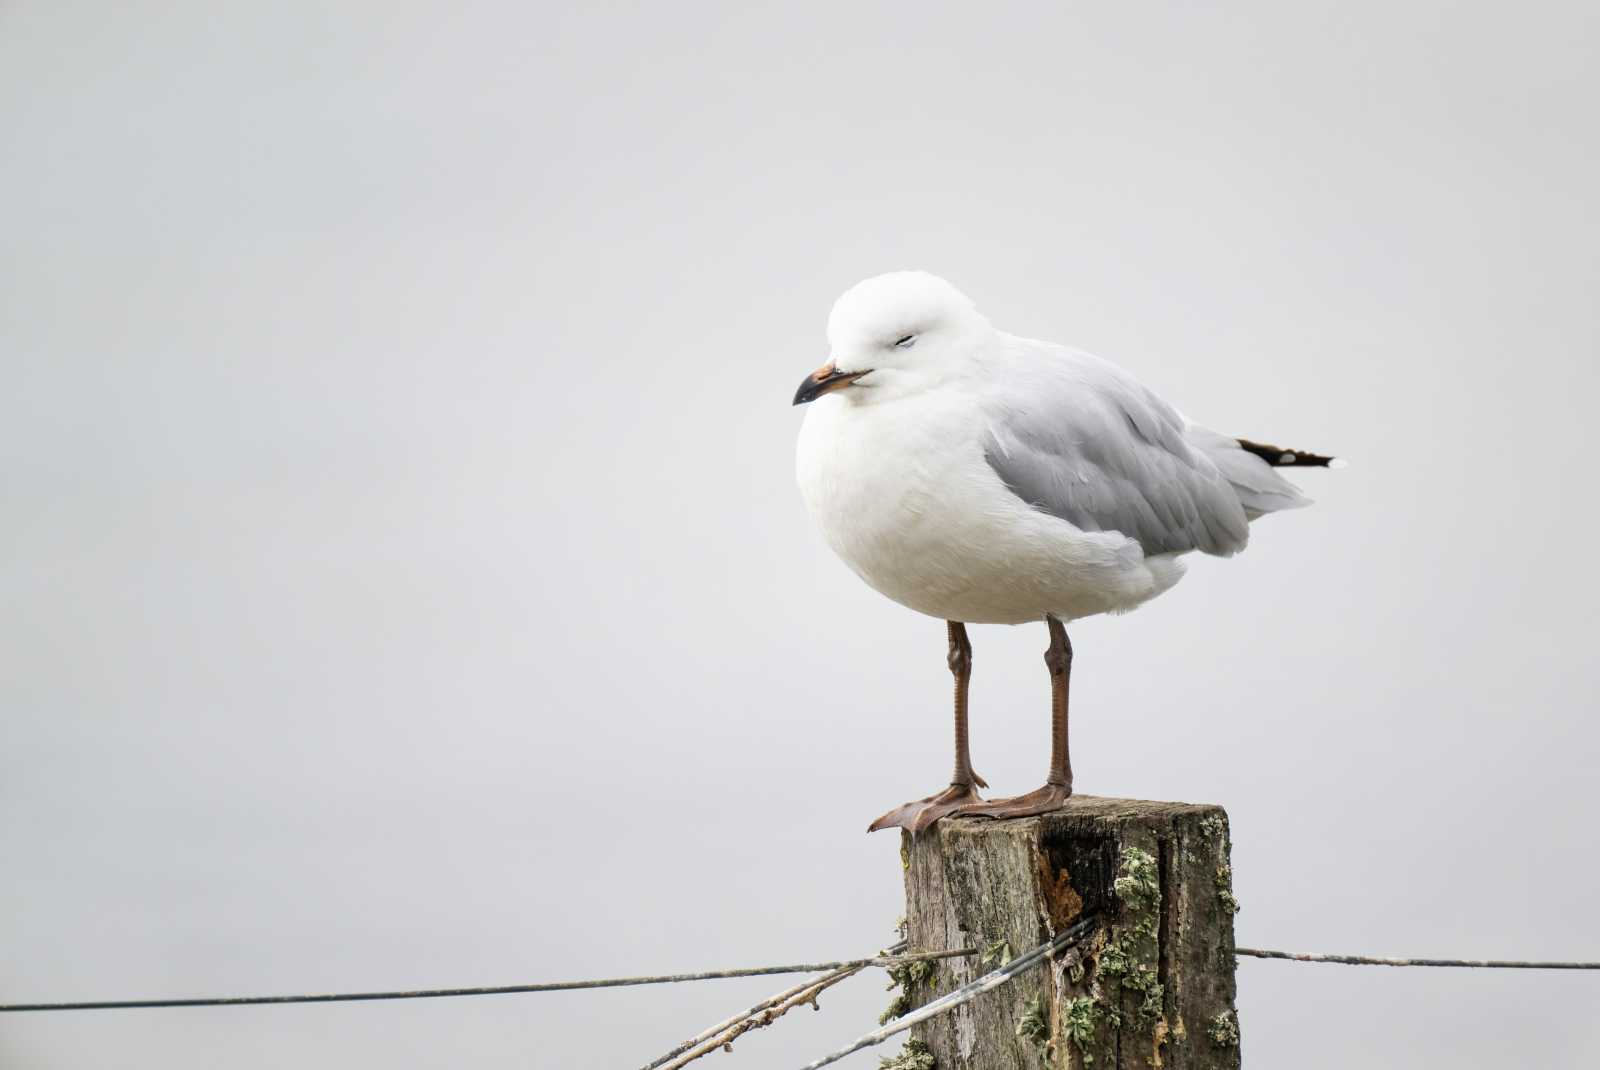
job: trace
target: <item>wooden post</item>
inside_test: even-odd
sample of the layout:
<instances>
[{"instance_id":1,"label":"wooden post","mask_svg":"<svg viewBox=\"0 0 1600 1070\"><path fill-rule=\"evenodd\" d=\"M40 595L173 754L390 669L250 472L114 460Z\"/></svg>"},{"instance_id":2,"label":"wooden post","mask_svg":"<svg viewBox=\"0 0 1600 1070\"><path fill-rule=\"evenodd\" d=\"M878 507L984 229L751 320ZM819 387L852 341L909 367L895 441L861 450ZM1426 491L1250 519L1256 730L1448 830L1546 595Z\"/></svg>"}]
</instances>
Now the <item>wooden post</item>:
<instances>
[{"instance_id":1,"label":"wooden post","mask_svg":"<svg viewBox=\"0 0 1600 1070\"><path fill-rule=\"evenodd\" d=\"M920 837L903 836L909 944L916 952L980 946L989 959L948 959L900 974L908 1007L917 1007L1048 939L1079 917L1091 913L1105 922L1081 968L1050 963L913 1030L941 1070L1032 1070L1043 1067L1079 1070L1144 1070L1148 1068L1237 1070L1241 1062L1235 1004L1233 916L1238 907L1232 892L1227 816L1219 806L1075 796L1063 810L1041 817L1003 821L979 818L945 819Z\"/></svg>"}]
</instances>

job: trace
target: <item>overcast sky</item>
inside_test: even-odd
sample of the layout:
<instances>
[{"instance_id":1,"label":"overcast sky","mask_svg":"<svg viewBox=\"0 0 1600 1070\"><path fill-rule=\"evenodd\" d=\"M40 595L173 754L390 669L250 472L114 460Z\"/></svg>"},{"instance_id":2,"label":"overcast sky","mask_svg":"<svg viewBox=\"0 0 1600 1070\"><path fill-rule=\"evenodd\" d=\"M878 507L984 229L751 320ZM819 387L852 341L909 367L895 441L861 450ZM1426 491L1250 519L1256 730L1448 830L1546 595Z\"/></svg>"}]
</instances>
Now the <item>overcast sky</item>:
<instances>
[{"instance_id":1,"label":"overcast sky","mask_svg":"<svg viewBox=\"0 0 1600 1070\"><path fill-rule=\"evenodd\" d=\"M824 359L828 304L861 276L912 266L949 276L1004 330L1085 346L1126 366L1197 420L1226 432L1348 456L1348 470L1303 476L1316 508L1262 521L1243 557L1196 561L1180 587L1134 614L1075 625L1074 763L1081 792L1223 803L1233 819L1241 944L1391 954L1600 958L1594 918L1597 713L1594 404L1600 394L1596 14L1591 4L875 5L125 4L13 1L0 6L0 599L0 1002L490 984L853 955L884 945L903 906L896 838L862 831L885 808L943 785L949 763L944 628L869 591L821 543L793 486L794 384ZM770 979L645 990L362 1005L9 1016L0 1025L5 1070L123 1067L629 1067L783 985ZM1573 1066L1590 1055L1599 989L1593 975L1382 971L1242 961L1238 997L1248 1061L1268 1068ZM1048 755L1044 628L974 627L974 764L1003 793L1036 787ZM786 1070L865 1031L886 1001L881 978L860 977L715 1064Z\"/></svg>"}]
</instances>

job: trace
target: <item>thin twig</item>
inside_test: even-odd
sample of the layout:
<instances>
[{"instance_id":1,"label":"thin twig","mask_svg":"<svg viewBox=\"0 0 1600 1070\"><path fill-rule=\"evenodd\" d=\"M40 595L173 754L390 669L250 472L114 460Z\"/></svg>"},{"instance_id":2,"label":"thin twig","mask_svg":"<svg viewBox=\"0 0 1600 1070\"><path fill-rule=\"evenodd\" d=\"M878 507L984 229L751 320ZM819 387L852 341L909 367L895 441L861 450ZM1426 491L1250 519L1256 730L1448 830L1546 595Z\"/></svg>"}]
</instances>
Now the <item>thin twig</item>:
<instances>
[{"instance_id":1,"label":"thin twig","mask_svg":"<svg viewBox=\"0 0 1600 1070\"><path fill-rule=\"evenodd\" d=\"M1017 957L1007 964L863 1036L851 1044L806 1065L802 1070L817 1070L861 1049L878 1044L918 1023L952 1010L984 993L1002 986L1056 953L1073 945L1068 953L1069 965L1082 957L1083 945L1099 923L1094 917L1081 920L1064 930L1051 940Z\"/></svg>"},{"instance_id":2,"label":"thin twig","mask_svg":"<svg viewBox=\"0 0 1600 1070\"><path fill-rule=\"evenodd\" d=\"M1234 954L1243 956L1304 962L1401 967L1442 967L1520 969L1582 970L1600 970L1600 962L1559 961L1485 960L1377 957L1370 956L1300 953L1237 947Z\"/></svg>"},{"instance_id":3,"label":"thin twig","mask_svg":"<svg viewBox=\"0 0 1600 1070\"><path fill-rule=\"evenodd\" d=\"M688 1064L720 1048L730 1050L733 1041L748 1031L770 1025L796 1006L810 1004L816 1009L820 1009L815 1001L822 991L860 972L864 967L854 967L834 972L816 980L813 984L757 1014L737 1023L666 1066L663 1070L680 1070Z\"/></svg>"},{"instance_id":4,"label":"thin twig","mask_svg":"<svg viewBox=\"0 0 1600 1070\"><path fill-rule=\"evenodd\" d=\"M817 963L759 967L677 974L486 987L325 994L44 1003L0 1004L0 1012L124 1009L371 1001L565 991L674 983L715 979L751 977L792 973L814 973L847 967L890 966L908 962L973 954L971 948L906 956L887 956Z\"/></svg>"},{"instance_id":5,"label":"thin twig","mask_svg":"<svg viewBox=\"0 0 1600 1070\"><path fill-rule=\"evenodd\" d=\"M820 980L853 974L860 967L849 967L808 980L761 1001L748 1009L709 1027L643 1066L640 1070L656 1070L680 1055L713 1037L721 1034L740 1023L805 991ZM884 950L884 954L898 956L906 950L907 944L902 940Z\"/></svg>"},{"instance_id":6,"label":"thin twig","mask_svg":"<svg viewBox=\"0 0 1600 1070\"><path fill-rule=\"evenodd\" d=\"M808 980L764 1000L747 1010L709 1027L646 1064L640 1070L655 1070L712 1037L721 1033L747 1019L809 988L815 981ZM839 974L845 971L834 971Z\"/></svg>"}]
</instances>

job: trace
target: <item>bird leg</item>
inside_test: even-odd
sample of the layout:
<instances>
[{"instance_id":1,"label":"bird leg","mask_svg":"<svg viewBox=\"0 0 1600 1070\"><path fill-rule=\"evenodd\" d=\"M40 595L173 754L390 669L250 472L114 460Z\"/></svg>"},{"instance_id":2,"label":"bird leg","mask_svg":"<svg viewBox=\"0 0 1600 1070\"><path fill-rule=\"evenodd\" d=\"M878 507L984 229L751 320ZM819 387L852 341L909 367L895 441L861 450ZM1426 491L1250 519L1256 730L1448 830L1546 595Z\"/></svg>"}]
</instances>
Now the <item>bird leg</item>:
<instances>
[{"instance_id":1,"label":"bird leg","mask_svg":"<svg viewBox=\"0 0 1600 1070\"><path fill-rule=\"evenodd\" d=\"M947 661L954 677L955 762L951 785L939 793L898 807L881 816L869 826L869 832L896 826L918 833L959 806L982 801L976 789L988 786L971 768L968 733L968 695L972 658L971 646L963 622L948 621L947 629L949 643Z\"/></svg>"},{"instance_id":2,"label":"bird leg","mask_svg":"<svg viewBox=\"0 0 1600 1070\"><path fill-rule=\"evenodd\" d=\"M1068 743L1068 700L1073 650L1062 623L1052 615L1045 615L1051 641L1044 657L1051 678L1052 698L1052 745L1049 774L1044 787L1020 796L964 805L950 812L957 816L985 816L999 819L1037 815L1059 809L1072 794L1072 776Z\"/></svg>"}]
</instances>

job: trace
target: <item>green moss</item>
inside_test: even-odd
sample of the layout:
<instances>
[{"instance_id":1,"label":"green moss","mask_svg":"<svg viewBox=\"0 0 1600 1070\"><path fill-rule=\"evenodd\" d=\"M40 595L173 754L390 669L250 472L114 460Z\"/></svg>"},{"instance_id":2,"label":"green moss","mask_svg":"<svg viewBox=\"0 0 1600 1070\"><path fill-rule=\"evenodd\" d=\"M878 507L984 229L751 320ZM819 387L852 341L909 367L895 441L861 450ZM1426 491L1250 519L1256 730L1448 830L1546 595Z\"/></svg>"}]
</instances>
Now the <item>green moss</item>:
<instances>
[{"instance_id":1,"label":"green moss","mask_svg":"<svg viewBox=\"0 0 1600 1070\"><path fill-rule=\"evenodd\" d=\"M1138 962L1135 955L1134 940L1130 934L1124 933L1102 951L1098 960L1098 975L1113 983L1119 991L1127 990L1139 994L1140 1002L1136 1011L1138 1024L1142 1026L1154 1025L1161 1016L1164 1008L1164 989L1154 972Z\"/></svg>"},{"instance_id":2,"label":"green moss","mask_svg":"<svg viewBox=\"0 0 1600 1070\"><path fill-rule=\"evenodd\" d=\"M1218 894L1218 899L1224 909L1231 913L1236 913L1240 911L1241 905L1232 890L1232 877L1231 866L1226 862L1216 867L1214 881Z\"/></svg>"},{"instance_id":3,"label":"green moss","mask_svg":"<svg viewBox=\"0 0 1600 1070\"><path fill-rule=\"evenodd\" d=\"M1113 892L1130 914L1141 915L1153 912L1159 904L1160 892L1156 861L1150 853L1140 848L1130 847L1122 851L1119 875L1113 882Z\"/></svg>"},{"instance_id":4,"label":"green moss","mask_svg":"<svg viewBox=\"0 0 1600 1070\"><path fill-rule=\"evenodd\" d=\"M895 1056L880 1059L880 1070L935 1070L936 1064L935 1058L925 1043L918 1039L912 1038L906 1041L900 1053Z\"/></svg>"},{"instance_id":5,"label":"green moss","mask_svg":"<svg viewBox=\"0 0 1600 1070\"><path fill-rule=\"evenodd\" d=\"M1063 1006L1063 1035L1079 1050L1084 1066L1092 1065L1094 1057L1090 1049L1093 1044L1098 1025L1103 1016L1103 1009L1093 997L1085 996L1072 999Z\"/></svg>"},{"instance_id":6,"label":"green moss","mask_svg":"<svg viewBox=\"0 0 1600 1070\"><path fill-rule=\"evenodd\" d=\"M1048 1006L1042 993L1025 1005L1023 1015L1018 1021L1015 1032L1019 1038L1030 1041L1040 1049L1041 1053L1048 1058L1054 1047Z\"/></svg>"},{"instance_id":7,"label":"green moss","mask_svg":"<svg viewBox=\"0 0 1600 1070\"><path fill-rule=\"evenodd\" d=\"M1002 939L989 945L982 954L980 961L985 966L993 964L1003 966L1010 963L1014 957L1014 955L1008 940Z\"/></svg>"},{"instance_id":8,"label":"green moss","mask_svg":"<svg viewBox=\"0 0 1600 1070\"><path fill-rule=\"evenodd\" d=\"M1214 814L1202 819L1199 823L1200 830L1208 842L1214 842L1220 840L1226 844L1228 828L1226 820L1221 814Z\"/></svg>"},{"instance_id":9,"label":"green moss","mask_svg":"<svg viewBox=\"0 0 1600 1070\"><path fill-rule=\"evenodd\" d=\"M1212 1043L1218 1047L1226 1048L1238 1046L1240 1038L1238 1026L1234 1015L1228 1012L1224 1012L1219 1014L1208 1023L1207 1034Z\"/></svg>"},{"instance_id":10,"label":"green moss","mask_svg":"<svg viewBox=\"0 0 1600 1070\"><path fill-rule=\"evenodd\" d=\"M1124 977L1121 982L1124 989L1131 990L1140 996L1140 1002L1135 1011L1139 1026L1153 1026L1162 1016L1164 1008L1164 989L1156 974L1145 966L1139 966Z\"/></svg>"},{"instance_id":11,"label":"green moss","mask_svg":"<svg viewBox=\"0 0 1600 1070\"><path fill-rule=\"evenodd\" d=\"M1124 1025L1121 1009L1123 993L1137 995L1134 1025L1141 1029L1157 1029L1164 1011L1164 989L1152 967L1157 951L1155 940L1159 918L1160 890L1157 859L1144 849L1130 847L1123 851L1113 889L1122 906L1122 916L1115 935L1098 955L1092 996L1101 1020L1119 1031Z\"/></svg>"},{"instance_id":12,"label":"green moss","mask_svg":"<svg viewBox=\"0 0 1600 1070\"><path fill-rule=\"evenodd\" d=\"M1062 1005L1062 1032L1081 1052L1085 1066L1093 1061L1092 1052L1096 1031L1102 1024L1119 1033L1126 1027L1149 1034L1158 1048L1169 1034L1164 1018L1164 988L1155 969L1161 897L1158 861L1148 850L1130 846L1122 851L1113 888L1121 909L1110 939L1095 958L1090 992ZM1069 974L1075 985L1083 979L1082 971ZM1132 1005L1125 1020L1123 1007Z\"/></svg>"},{"instance_id":13,"label":"green moss","mask_svg":"<svg viewBox=\"0 0 1600 1070\"><path fill-rule=\"evenodd\" d=\"M1124 978L1134 966L1129 954L1128 942L1125 936L1106 946L1098 958L1098 969L1100 976L1116 980Z\"/></svg>"},{"instance_id":14,"label":"green moss","mask_svg":"<svg viewBox=\"0 0 1600 1070\"><path fill-rule=\"evenodd\" d=\"M899 992L878 1019L879 1025L886 1025L891 1021L903 1016L912 1009L909 998L905 992Z\"/></svg>"},{"instance_id":15,"label":"green moss","mask_svg":"<svg viewBox=\"0 0 1600 1070\"><path fill-rule=\"evenodd\" d=\"M911 998L914 990L931 979L935 971L935 963L932 959L910 962L904 962L888 967L889 991L900 990L878 1021L882 1025L907 1013L912 1007Z\"/></svg>"}]
</instances>

